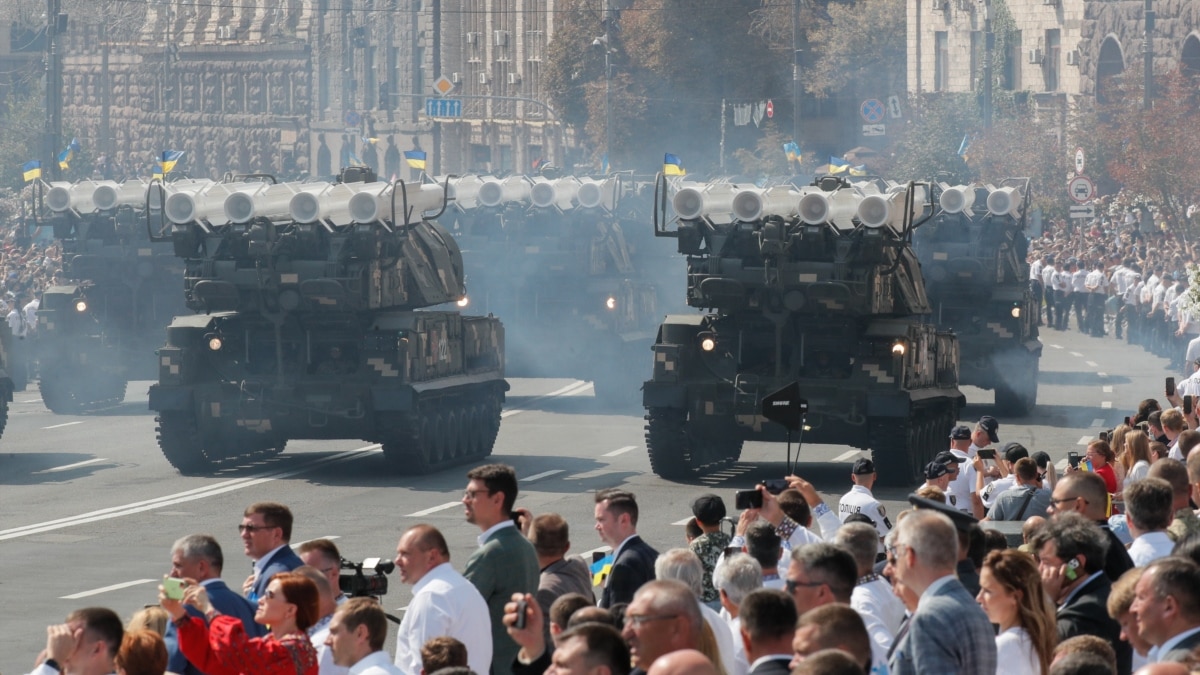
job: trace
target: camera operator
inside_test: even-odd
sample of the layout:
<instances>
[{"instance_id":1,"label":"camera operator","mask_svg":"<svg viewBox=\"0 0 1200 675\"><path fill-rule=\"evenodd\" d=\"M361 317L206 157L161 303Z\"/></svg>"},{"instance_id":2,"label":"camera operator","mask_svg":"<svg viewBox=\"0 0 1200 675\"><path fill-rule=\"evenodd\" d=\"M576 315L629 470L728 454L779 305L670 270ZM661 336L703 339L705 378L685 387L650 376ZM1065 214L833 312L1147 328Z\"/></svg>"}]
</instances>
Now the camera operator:
<instances>
[{"instance_id":1,"label":"camera operator","mask_svg":"<svg viewBox=\"0 0 1200 675\"><path fill-rule=\"evenodd\" d=\"M303 563L320 571L325 577L334 595L335 602L339 605L347 600L348 596L341 591L339 580L341 561L340 551L330 539L315 539L301 543L296 551Z\"/></svg>"},{"instance_id":2,"label":"camera operator","mask_svg":"<svg viewBox=\"0 0 1200 675\"><path fill-rule=\"evenodd\" d=\"M392 664L390 656L383 648L388 629L386 615L376 600L369 598L352 598L342 603L332 617L325 642L333 657L333 662L345 672L352 667L357 675L402 675L403 671Z\"/></svg>"}]
</instances>

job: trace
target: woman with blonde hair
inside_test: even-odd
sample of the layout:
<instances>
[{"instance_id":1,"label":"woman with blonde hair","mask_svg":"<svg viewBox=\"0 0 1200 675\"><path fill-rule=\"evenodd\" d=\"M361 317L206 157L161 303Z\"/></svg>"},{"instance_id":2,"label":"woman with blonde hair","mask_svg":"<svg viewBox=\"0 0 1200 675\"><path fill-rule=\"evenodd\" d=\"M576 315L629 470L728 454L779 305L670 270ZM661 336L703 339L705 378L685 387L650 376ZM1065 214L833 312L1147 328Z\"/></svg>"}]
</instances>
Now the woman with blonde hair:
<instances>
[{"instance_id":1,"label":"woman with blonde hair","mask_svg":"<svg viewBox=\"0 0 1200 675\"><path fill-rule=\"evenodd\" d=\"M1140 430L1134 430L1125 436L1125 456L1131 461L1124 487L1127 487L1147 477L1151 462L1150 451L1150 441L1146 433Z\"/></svg>"},{"instance_id":2,"label":"woman with blonde hair","mask_svg":"<svg viewBox=\"0 0 1200 675\"><path fill-rule=\"evenodd\" d=\"M977 600L991 621L1000 627L996 638L998 663L1004 664L1005 675L1041 675L1048 672L1058 636L1054 605L1043 589L1037 564L1031 556L1015 549L991 552L985 560L980 573L980 590Z\"/></svg>"},{"instance_id":3,"label":"woman with blonde hair","mask_svg":"<svg viewBox=\"0 0 1200 675\"><path fill-rule=\"evenodd\" d=\"M1124 483L1134 462L1128 458L1126 439L1128 433L1133 429L1129 425L1121 424L1112 431L1110 438L1110 444L1116 458L1113 468L1115 472L1119 491L1123 488Z\"/></svg>"}]
</instances>

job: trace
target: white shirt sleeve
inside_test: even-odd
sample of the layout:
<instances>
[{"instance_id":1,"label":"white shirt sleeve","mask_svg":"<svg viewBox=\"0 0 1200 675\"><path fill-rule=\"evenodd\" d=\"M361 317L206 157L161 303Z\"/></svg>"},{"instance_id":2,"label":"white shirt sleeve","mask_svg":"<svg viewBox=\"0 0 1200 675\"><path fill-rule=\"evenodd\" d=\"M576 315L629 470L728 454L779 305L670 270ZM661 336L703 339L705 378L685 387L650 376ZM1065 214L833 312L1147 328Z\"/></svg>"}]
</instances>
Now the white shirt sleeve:
<instances>
[{"instance_id":1,"label":"white shirt sleeve","mask_svg":"<svg viewBox=\"0 0 1200 675\"><path fill-rule=\"evenodd\" d=\"M424 593L417 596L409 606L398 632L395 665L408 673L421 673L422 663L420 648L430 639L451 634L452 623L452 613L449 607L442 604L436 594Z\"/></svg>"}]
</instances>

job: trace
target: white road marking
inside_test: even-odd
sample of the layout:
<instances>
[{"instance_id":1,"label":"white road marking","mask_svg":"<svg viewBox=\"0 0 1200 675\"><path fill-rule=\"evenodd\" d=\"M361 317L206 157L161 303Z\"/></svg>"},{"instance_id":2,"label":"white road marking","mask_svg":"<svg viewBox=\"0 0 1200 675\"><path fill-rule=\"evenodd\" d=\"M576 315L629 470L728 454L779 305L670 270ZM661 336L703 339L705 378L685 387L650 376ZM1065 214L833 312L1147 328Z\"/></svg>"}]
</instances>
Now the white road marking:
<instances>
[{"instance_id":1,"label":"white road marking","mask_svg":"<svg viewBox=\"0 0 1200 675\"><path fill-rule=\"evenodd\" d=\"M600 455L603 457L613 457L629 452L638 448L640 446L625 446L619 449Z\"/></svg>"},{"instance_id":2,"label":"white road marking","mask_svg":"<svg viewBox=\"0 0 1200 675\"><path fill-rule=\"evenodd\" d=\"M550 470L541 473L526 477L521 479L521 482L532 482L555 475L560 473L564 473L565 470Z\"/></svg>"},{"instance_id":3,"label":"white road marking","mask_svg":"<svg viewBox=\"0 0 1200 675\"><path fill-rule=\"evenodd\" d=\"M1050 344L1049 346L1056 349L1060 349L1064 348L1060 345L1056 344Z\"/></svg>"},{"instance_id":4,"label":"white road marking","mask_svg":"<svg viewBox=\"0 0 1200 675\"><path fill-rule=\"evenodd\" d=\"M862 451L855 449L846 452L832 459L831 461L836 462L847 462L861 454Z\"/></svg>"},{"instance_id":5,"label":"white road marking","mask_svg":"<svg viewBox=\"0 0 1200 675\"><path fill-rule=\"evenodd\" d=\"M1090 426L1095 427L1103 427L1105 424L1105 420L1101 418L1095 418Z\"/></svg>"},{"instance_id":6,"label":"white road marking","mask_svg":"<svg viewBox=\"0 0 1200 675\"><path fill-rule=\"evenodd\" d=\"M1068 460L1065 458L1056 463L1055 466L1060 473L1064 471L1068 465Z\"/></svg>"},{"instance_id":7,"label":"white road marking","mask_svg":"<svg viewBox=\"0 0 1200 675\"><path fill-rule=\"evenodd\" d=\"M1096 372L1097 376L1101 378L1105 378L1107 377L1107 373L1103 372Z\"/></svg>"},{"instance_id":8,"label":"white road marking","mask_svg":"<svg viewBox=\"0 0 1200 675\"><path fill-rule=\"evenodd\" d=\"M568 480L576 480L600 477L606 475L612 474L614 472L607 468L602 468L571 475L565 478Z\"/></svg>"},{"instance_id":9,"label":"white road marking","mask_svg":"<svg viewBox=\"0 0 1200 675\"><path fill-rule=\"evenodd\" d=\"M27 400L23 400L19 402L23 403L40 403L42 399L31 399Z\"/></svg>"},{"instance_id":10,"label":"white road marking","mask_svg":"<svg viewBox=\"0 0 1200 675\"><path fill-rule=\"evenodd\" d=\"M444 510L457 506L461 506L463 502L459 501L446 503L420 511L408 514L404 517L419 517L429 515Z\"/></svg>"},{"instance_id":11,"label":"white road marking","mask_svg":"<svg viewBox=\"0 0 1200 675\"><path fill-rule=\"evenodd\" d=\"M1112 393L1113 391L1113 386L1111 385L1106 385L1102 387L1102 391L1105 393Z\"/></svg>"},{"instance_id":12,"label":"white road marking","mask_svg":"<svg viewBox=\"0 0 1200 675\"><path fill-rule=\"evenodd\" d=\"M1087 361L1085 362L1088 366L1093 367L1097 367L1098 365L1099 364L1093 361Z\"/></svg>"},{"instance_id":13,"label":"white road marking","mask_svg":"<svg viewBox=\"0 0 1200 675\"><path fill-rule=\"evenodd\" d=\"M684 525L686 524L693 519L692 517L688 517L672 523L672 525L677 526Z\"/></svg>"},{"instance_id":14,"label":"white road marking","mask_svg":"<svg viewBox=\"0 0 1200 675\"><path fill-rule=\"evenodd\" d=\"M374 444L304 463L293 469L259 474L226 481L203 487L152 499L98 510L77 515L0 531L0 541L8 540L94 522L116 518L154 510L164 507L214 496L301 474L328 464L357 459L380 451L380 445Z\"/></svg>"},{"instance_id":15,"label":"white road marking","mask_svg":"<svg viewBox=\"0 0 1200 675\"><path fill-rule=\"evenodd\" d=\"M94 459L88 460L61 466L34 472L34 474L41 474L65 471L76 468L100 462L109 461L105 458L96 458Z\"/></svg>"},{"instance_id":16,"label":"white road marking","mask_svg":"<svg viewBox=\"0 0 1200 675\"><path fill-rule=\"evenodd\" d=\"M100 588L60 597L59 599L71 600L75 600L100 594L107 592L144 584L156 581L155 579L141 579L137 580L124 582Z\"/></svg>"},{"instance_id":17,"label":"white road marking","mask_svg":"<svg viewBox=\"0 0 1200 675\"><path fill-rule=\"evenodd\" d=\"M1082 357L1084 356L1080 353L1075 351L1071 351L1070 354L1077 357Z\"/></svg>"},{"instance_id":18,"label":"white road marking","mask_svg":"<svg viewBox=\"0 0 1200 675\"><path fill-rule=\"evenodd\" d=\"M1077 444L1080 445L1088 445L1092 441L1094 437L1089 435L1086 435L1081 437Z\"/></svg>"},{"instance_id":19,"label":"white road marking","mask_svg":"<svg viewBox=\"0 0 1200 675\"><path fill-rule=\"evenodd\" d=\"M1104 409L1111 409L1112 407L1112 402L1110 401L1105 401L1101 402L1101 408Z\"/></svg>"},{"instance_id":20,"label":"white road marking","mask_svg":"<svg viewBox=\"0 0 1200 675\"><path fill-rule=\"evenodd\" d=\"M75 421L44 427L41 429L46 430L61 428L85 423L82 421Z\"/></svg>"},{"instance_id":21,"label":"white road marking","mask_svg":"<svg viewBox=\"0 0 1200 675\"><path fill-rule=\"evenodd\" d=\"M544 395L535 397L531 399L528 403L558 396L571 396L593 386L591 382L581 381L568 385ZM530 410L526 408L514 408L501 412L501 418L512 416Z\"/></svg>"}]
</instances>

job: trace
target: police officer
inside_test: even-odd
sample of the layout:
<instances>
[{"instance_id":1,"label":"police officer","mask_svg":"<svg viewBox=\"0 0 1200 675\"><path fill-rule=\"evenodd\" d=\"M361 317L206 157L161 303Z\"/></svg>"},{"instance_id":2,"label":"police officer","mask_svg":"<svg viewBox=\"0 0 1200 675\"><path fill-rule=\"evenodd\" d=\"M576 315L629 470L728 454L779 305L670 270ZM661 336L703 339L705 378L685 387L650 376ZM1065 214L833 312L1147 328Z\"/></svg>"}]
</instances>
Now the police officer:
<instances>
[{"instance_id":1,"label":"police officer","mask_svg":"<svg viewBox=\"0 0 1200 675\"><path fill-rule=\"evenodd\" d=\"M1036 313L1036 325L1042 326L1042 314L1041 310L1043 299L1043 290L1042 273L1044 264L1053 257L1048 254L1046 254L1041 257L1034 260L1030 266L1030 288Z\"/></svg>"},{"instance_id":2,"label":"police officer","mask_svg":"<svg viewBox=\"0 0 1200 675\"><path fill-rule=\"evenodd\" d=\"M843 523L851 514L860 513L872 520L880 536L882 552L882 539L892 530L892 524L888 519L884 508L873 495L871 489L877 477L873 461L868 458L860 458L853 464L851 477L854 484L850 491L841 497L839 504L839 517Z\"/></svg>"},{"instance_id":3,"label":"police officer","mask_svg":"<svg viewBox=\"0 0 1200 675\"><path fill-rule=\"evenodd\" d=\"M1054 302L1055 298L1053 281L1057 271L1055 267L1055 259L1053 255L1046 255L1042 269L1042 282L1046 308L1046 325L1051 328L1055 328L1055 306Z\"/></svg>"},{"instance_id":4,"label":"police officer","mask_svg":"<svg viewBox=\"0 0 1200 675\"><path fill-rule=\"evenodd\" d=\"M1092 271L1085 276L1085 286L1087 301L1086 319L1088 324L1088 333L1095 337L1104 337L1104 327L1105 302L1108 296L1108 281L1105 276L1103 261L1096 261Z\"/></svg>"}]
</instances>

